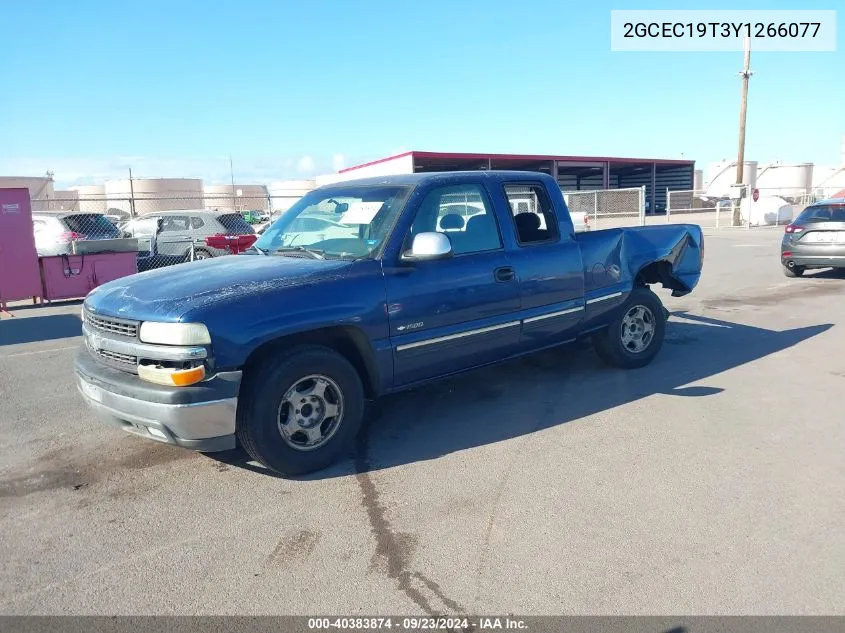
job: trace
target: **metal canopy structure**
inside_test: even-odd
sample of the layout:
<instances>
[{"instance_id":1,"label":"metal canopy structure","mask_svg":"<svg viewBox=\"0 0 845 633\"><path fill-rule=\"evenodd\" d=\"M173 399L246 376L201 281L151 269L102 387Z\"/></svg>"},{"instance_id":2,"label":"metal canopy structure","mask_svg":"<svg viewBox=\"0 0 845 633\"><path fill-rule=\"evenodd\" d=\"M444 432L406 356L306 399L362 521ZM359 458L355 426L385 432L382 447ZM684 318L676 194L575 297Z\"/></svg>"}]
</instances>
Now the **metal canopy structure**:
<instances>
[{"instance_id":1,"label":"metal canopy structure","mask_svg":"<svg viewBox=\"0 0 845 633\"><path fill-rule=\"evenodd\" d=\"M410 158L414 172L505 169L543 172L552 175L565 191L626 188L646 186L646 196L659 207L665 205L666 190L693 190L695 161L690 160L589 156L473 153L410 151L345 169L340 172L346 174L381 164Z\"/></svg>"}]
</instances>

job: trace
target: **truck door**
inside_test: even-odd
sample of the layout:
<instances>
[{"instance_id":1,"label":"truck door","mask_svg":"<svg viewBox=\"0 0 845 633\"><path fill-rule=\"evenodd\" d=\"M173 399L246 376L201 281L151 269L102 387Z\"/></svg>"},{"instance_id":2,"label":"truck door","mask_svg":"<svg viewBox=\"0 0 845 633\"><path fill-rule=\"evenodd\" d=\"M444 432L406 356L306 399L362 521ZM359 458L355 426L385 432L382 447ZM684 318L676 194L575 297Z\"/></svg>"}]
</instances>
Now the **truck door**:
<instances>
[{"instance_id":1,"label":"truck door","mask_svg":"<svg viewBox=\"0 0 845 633\"><path fill-rule=\"evenodd\" d=\"M522 311L522 348L541 347L570 338L584 316L584 275L579 245L572 234L561 234L568 231L568 223L560 224L548 191L543 182L505 182L501 192L507 204L502 205L509 213L514 241L508 254L520 282L520 295Z\"/></svg>"},{"instance_id":2,"label":"truck door","mask_svg":"<svg viewBox=\"0 0 845 633\"><path fill-rule=\"evenodd\" d=\"M415 234L439 230L450 238L454 254L451 258L433 261L408 263L398 260L385 267L391 342L394 355L394 382L397 387L497 360L518 350L520 337L519 311L520 307L519 283L505 249L497 219L487 193L480 183L435 187L423 198L400 252L408 250ZM477 212L467 219L453 211L457 202L472 205Z\"/></svg>"}]
</instances>

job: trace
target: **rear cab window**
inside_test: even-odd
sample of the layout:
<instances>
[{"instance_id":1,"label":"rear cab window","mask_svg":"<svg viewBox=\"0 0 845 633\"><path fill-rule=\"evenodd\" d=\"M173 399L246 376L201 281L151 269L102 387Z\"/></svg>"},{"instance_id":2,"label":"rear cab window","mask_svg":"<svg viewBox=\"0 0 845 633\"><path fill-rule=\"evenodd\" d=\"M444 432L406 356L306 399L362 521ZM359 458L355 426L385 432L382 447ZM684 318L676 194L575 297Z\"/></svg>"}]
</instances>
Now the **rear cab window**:
<instances>
[{"instance_id":1,"label":"rear cab window","mask_svg":"<svg viewBox=\"0 0 845 633\"><path fill-rule=\"evenodd\" d=\"M230 235L245 235L254 234L254 229L249 223L245 221L242 215L238 213L234 213L230 214L223 214L216 217L217 221L226 229L226 233Z\"/></svg>"},{"instance_id":2,"label":"rear cab window","mask_svg":"<svg viewBox=\"0 0 845 633\"><path fill-rule=\"evenodd\" d=\"M559 237L558 221L546 189L541 183L510 183L504 185L504 193L511 209L514 222L514 229L519 246L557 242Z\"/></svg>"}]
</instances>

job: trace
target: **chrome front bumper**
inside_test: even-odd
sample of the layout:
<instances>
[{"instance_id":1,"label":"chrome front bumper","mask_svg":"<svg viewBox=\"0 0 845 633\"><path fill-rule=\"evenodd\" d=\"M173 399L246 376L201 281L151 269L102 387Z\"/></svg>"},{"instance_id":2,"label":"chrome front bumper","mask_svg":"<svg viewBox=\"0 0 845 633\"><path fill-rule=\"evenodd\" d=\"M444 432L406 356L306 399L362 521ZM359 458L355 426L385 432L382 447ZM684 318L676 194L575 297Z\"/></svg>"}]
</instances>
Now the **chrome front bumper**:
<instances>
[{"instance_id":1,"label":"chrome front bumper","mask_svg":"<svg viewBox=\"0 0 845 633\"><path fill-rule=\"evenodd\" d=\"M220 387L203 387L201 391L191 393L191 388L166 388L144 383L135 375L122 374L120 383L109 380L114 370L92 366L95 361L86 348L77 354L76 371L77 387L90 408L106 423L145 438L203 452L213 452L233 449L236 445L235 434L238 389L242 372L229 372L215 376L209 383ZM190 396L187 401L172 402L176 396Z\"/></svg>"}]
</instances>

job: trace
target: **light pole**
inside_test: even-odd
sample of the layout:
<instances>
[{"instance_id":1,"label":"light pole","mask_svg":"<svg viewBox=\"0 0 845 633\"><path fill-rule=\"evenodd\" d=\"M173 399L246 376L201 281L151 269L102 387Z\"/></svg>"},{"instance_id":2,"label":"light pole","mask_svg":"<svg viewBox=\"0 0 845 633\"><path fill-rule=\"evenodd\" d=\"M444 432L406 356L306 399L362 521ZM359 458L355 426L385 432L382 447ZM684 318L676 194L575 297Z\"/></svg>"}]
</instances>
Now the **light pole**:
<instances>
[{"instance_id":1,"label":"light pole","mask_svg":"<svg viewBox=\"0 0 845 633\"><path fill-rule=\"evenodd\" d=\"M744 45L744 69L739 74L742 79L742 85L739 128L739 140L737 166L736 185L742 185L744 176L744 162L746 132L747 102L749 79L753 73L750 69L750 51L751 41L749 36L746 35ZM733 215L733 225L738 226L741 222L740 206L735 205Z\"/></svg>"},{"instance_id":2,"label":"light pole","mask_svg":"<svg viewBox=\"0 0 845 633\"><path fill-rule=\"evenodd\" d=\"M230 168L230 176L232 191L232 199L233 209L237 209L236 199L236 195L234 179L233 167L232 158L230 154L229 158Z\"/></svg>"},{"instance_id":3,"label":"light pole","mask_svg":"<svg viewBox=\"0 0 845 633\"><path fill-rule=\"evenodd\" d=\"M134 183L131 166L128 169L129 174L130 194L130 217L136 217L135 200L134 195Z\"/></svg>"}]
</instances>

